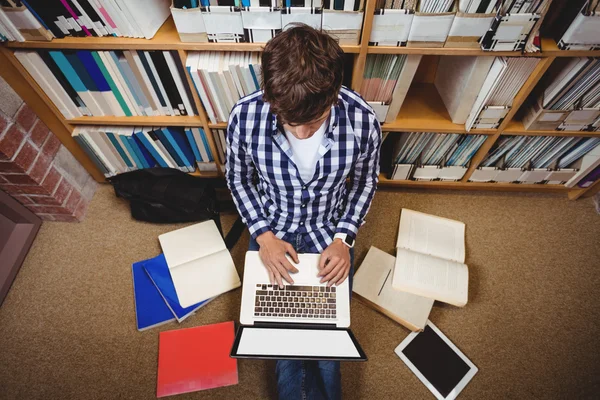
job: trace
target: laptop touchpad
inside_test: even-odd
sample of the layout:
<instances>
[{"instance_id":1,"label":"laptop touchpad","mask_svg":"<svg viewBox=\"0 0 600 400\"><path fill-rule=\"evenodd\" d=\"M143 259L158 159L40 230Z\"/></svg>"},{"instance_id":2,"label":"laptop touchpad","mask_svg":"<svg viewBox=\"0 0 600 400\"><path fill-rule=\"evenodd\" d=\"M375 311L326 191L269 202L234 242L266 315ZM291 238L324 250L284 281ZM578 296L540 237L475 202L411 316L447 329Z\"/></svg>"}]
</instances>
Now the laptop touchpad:
<instances>
[{"instance_id":1,"label":"laptop touchpad","mask_svg":"<svg viewBox=\"0 0 600 400\"><path fill-rule=\"evenodd\" d=\"M307 329L285 329L254 327L243 327L237 351L237 356L270 356L275 358L280 357L325 357L348 358L359 358L360 355L352 338L347 330Z\"/></svg>"}]
</instances>

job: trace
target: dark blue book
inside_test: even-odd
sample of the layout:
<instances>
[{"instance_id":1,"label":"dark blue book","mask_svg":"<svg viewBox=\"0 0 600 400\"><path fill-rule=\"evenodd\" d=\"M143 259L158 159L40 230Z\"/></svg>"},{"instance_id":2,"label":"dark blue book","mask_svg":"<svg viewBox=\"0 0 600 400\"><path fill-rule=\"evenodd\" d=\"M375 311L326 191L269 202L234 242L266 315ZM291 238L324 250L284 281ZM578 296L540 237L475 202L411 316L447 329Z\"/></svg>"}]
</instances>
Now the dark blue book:
<instances>
[{"instance_id":1,"label":"dark blue book","mask_svg":"<svg viewBox=\"0 0 600 400\"><path fill-rule=\"evenodd\" d=\"M149 168L156 166L157 164L156 160L155 160L145 146L141 141L138 135L139 132L137 132L132 135L137 145Z\"/></svg>"},{"instance_id":2,"label":"dark blue book","mask_svg":"<svg viewBox=\"0 0 600 400\"><path fill-rule=\"evenodd\" d=\"M163 298L158 290L143 268L144 263L153 259L137 262L132 265L134 296L137 330L142 331L175 320L175 316L165 302Z\"/></svg>"},{"instance_id":3,"label":"dark blue book","mask_svg":"<svg viewBox=\"0 0 600 400\"><path fill-rule=\"evenodd\" d=\"M157 128L154 132L159 139L161 143L165 146L170 155L180 168L186 168L185 164L181 158L180 155L174 147L172 143L167 136L167 129Z\"/></svg>"},{"instance_id":4,"label":"dark blue book","mask_svg":"<svg viewBox=\"0 0 600 400\"><path fill-rule=\"evenodd\" d=\"M179 147L183 153L184 157L184 163L193 170L195 170L195 161L194 152L189 144L183 127L170 127L166 129L172 136Z\"/></svg>"},{"instance_id":5,"label":"dark blue book","mask_svg":"<svg viewBox=\"0 0 600 400\"><path fill-rule=\"evenodd\" d=\"M212 300L211 298L186 308L181 308L172 279L164 254L158 256L145 262L143 268L162 296L167 305L171 310L180 323L200 308Z\"/></svg>"},{"instance_id":6,"label":"dark blue book","mask_svg":"<svg viewBox=\"0 0 600 400\"><path fill-rule=\"evenodd\" d=\"M91 51L81 50L76 53L83 64L99 91L104 92L111 92L111 89L108 83L104 77L99 67L93 57Z\"/></svg>"}]
</instances>

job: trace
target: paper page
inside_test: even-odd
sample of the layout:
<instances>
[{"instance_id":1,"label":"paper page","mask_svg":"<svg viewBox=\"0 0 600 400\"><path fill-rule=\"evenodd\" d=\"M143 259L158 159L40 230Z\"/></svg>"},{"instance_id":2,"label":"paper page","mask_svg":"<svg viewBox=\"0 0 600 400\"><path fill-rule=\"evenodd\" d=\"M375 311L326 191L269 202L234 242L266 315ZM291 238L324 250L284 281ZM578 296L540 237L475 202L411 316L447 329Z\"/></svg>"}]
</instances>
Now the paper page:
<instances>
[{"instance_id":1,"label":"paper page","mask_svg":"<svg viewBox=\"0 0 600 400\"><path fill-rule=\"evenodd\" d=\"M226 249L221 251L189 262L175 267L170 267L170 271L180 304L184 308L234 289L241 286L240 279L230 254Z\"/></svg>"},{"instance_id":2,"label":"paper page","mask_svg":"<svg viewBox=\"0 0 600 400\"><path fill-rule=\"evenodd\" d=\"M210 220L167 233L159 236L159 241L168 263L170 269L210 255L226 249L224 241L216 226L214 221Z\"/></svg>"},{"instance_id":3,"label":"paper page","mask_svg":"<svg viewBox=\"0 0 600 400\"><path fill-rule=\"evenodd\" d=\"M467 304L468 298L468 269L466 265L398 248L392 285L394 289L409 292L418 295L427 297L461 307Z\"/></svg>"},{"instance_id":4,"label":"paper page","mask_svg":"<svg viewBox=\"0 0 600 400\"><path fill-rule=\"evenodd\" d=\"M354 275L353 292L370 303L379 311L412 330L423 330L434 302L432 299L393 289L392 285L395 263L395 257L375 247L371 247L360 267Z\"/></svg>"},{"instance_id":5,"label":"paper page","mask_svg":"<svg viewBox=\"0 0 600 400\"><path fill-rule=\"evenodd\" d=\"M465 263L465 223L431 215L407 209L402 209L399 229L399 233L396 247L408 249L417 252L461 263Z\"/></svg>"},{"instance_id":6,"label":"paper page","mask_svg":"<svg viewBox=\"0 0 600 400\"><path fill-rule=\"evenodd\" d=\"M283 329L244 327L237 351L237 355L276 356L338 357L361 357L347 331L343 330Z\"/></svg>"}]
</instances>

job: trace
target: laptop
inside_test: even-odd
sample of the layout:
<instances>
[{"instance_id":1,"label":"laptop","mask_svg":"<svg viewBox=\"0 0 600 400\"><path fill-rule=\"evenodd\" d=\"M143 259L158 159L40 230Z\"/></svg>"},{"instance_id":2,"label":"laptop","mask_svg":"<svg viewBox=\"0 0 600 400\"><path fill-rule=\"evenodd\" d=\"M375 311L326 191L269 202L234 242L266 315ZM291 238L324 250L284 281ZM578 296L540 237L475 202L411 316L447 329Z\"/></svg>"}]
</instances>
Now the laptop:
<instances>
[{"instance_id":1,"label":"laptop","mask_svg":"<svg viewBox=\"0 0 600 400\"><path fill-rule=\"evenodd\" d=\"M241 304L240 323L231 353L232 358L275 359L359 361L366 361L367 357L350 329L350 296L348 278L339 286L329 286L319 283L318 270L319 254L298 254L300 263L295 265L299 272L291 275L294 285L286 284L282 287L270 283L267 270L256 251L248 251L246 254Z\"/></svg>"}]
</instances>

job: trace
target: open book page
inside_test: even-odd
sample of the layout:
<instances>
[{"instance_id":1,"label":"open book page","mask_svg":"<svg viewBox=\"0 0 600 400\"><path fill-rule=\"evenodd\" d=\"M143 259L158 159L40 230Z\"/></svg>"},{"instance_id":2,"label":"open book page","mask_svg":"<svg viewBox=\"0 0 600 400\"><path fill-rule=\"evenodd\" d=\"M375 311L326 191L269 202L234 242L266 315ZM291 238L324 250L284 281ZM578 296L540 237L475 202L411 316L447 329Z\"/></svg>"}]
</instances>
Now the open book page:
<instances>
[{"instance_id":1,"label":"open book page","mask_svg":"<svg viewBox=\"0 0 600 400\"><path fill-rule=\"evenodd\" d=\"M465 263L465 224L461 222L414 211L407 209L402 209L399 228L399 233L396 247L411 250L415 252L431 255L436 257L461 263Z\"/></svg>"},{"instance_id":2,"label":"open book page","mask_svg":"<svg viewBox=\"0 0 600 400\"><path fill-rule=\"evenodd\" d=\"M398 247L397 252L395 270L392 285L394 289L404 291L461 307L467 304L468 298L468 269L465 264L454 262L404 249Z\"/></svg>"},{"instance_id":3,"label":"open book page","mask_svg":"<svg viewBox=\"0 0 600 400\"><path fill-rule=\"evenodd\" d=\"M360 267L354 275L353 286L353 291L359 299L383 314L413 331L423 330L433 305L434 300L402 291L393 290L392 285L395 263L395 257L372 246Z\"/></svg>"},{"instance_id":4,"label":"open book page","mask_svg":"<svg viewBox=\"0 0 600 400\"><path fill-rule=\"evenodd\" d=\"M209 220L167 233L159 236L159 240L169 268L173 268L210 255L226 249L224 241L213 220Z\"/></svg>"},{"instance_id":5,"label":"open book page","mask_svg":"<svg viewBox=\"0 0 600 400\"><path fill-rule=\"evenodd\" d=\"M226 249L169 269L173 282L181 306L185 308L241 286L240 279L229 252Z\"/></svg>"}]
</instances>

